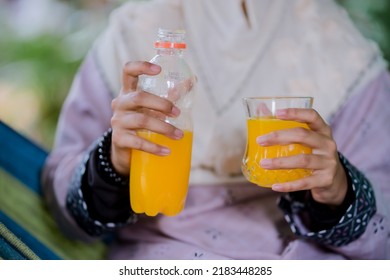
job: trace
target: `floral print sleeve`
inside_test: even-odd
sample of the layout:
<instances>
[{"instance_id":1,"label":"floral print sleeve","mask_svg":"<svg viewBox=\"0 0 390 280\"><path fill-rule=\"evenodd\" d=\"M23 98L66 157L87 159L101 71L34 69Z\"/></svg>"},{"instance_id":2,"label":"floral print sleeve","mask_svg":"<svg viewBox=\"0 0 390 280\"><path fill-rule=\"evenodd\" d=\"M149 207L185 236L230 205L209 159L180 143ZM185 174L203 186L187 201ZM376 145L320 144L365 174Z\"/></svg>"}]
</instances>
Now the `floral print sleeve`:
<instances>
[{"instance_id":1,"label":"floral print sleeve","mask_svg":"<svg viewBox=\"0 0 390 280\"><path fill-rule=\"evenodd\" d=\"M346 210L341 213L341 218L337 217L336 222L330 227L316 231L307 229L302 220L302 216L311 216L306 212L311 211L307 204L303 201L294 199L294 195L286 195L281 198L279 205L285 214L285 218L294 234L299 237L319 243L324 245L338 247L346 245L359 238L365 231L369 221L374 215L376 211L376 203L373 189L370 183L361 172L354 167L343 155L339 154L339 157L346 171L353 197L352 201L345 206Z\"/></svg>"}]
</instances>

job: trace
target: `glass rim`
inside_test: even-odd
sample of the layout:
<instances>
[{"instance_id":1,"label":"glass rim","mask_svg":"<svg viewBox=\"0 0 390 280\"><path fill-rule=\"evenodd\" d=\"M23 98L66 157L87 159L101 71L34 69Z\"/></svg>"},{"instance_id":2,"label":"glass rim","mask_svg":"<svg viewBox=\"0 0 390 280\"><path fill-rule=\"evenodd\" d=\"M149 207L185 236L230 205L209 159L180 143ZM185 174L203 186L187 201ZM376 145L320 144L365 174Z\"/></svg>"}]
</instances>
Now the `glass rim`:
<instances>
[{"instance_id":1,"label":"glass rim","mask_svg":"<svg viewBox=\"0 0 390 280\"><path fill-rule=\"evenodd\" d=\"M311 96L263 96L265 97L257 96L250 96L248 97L243 97L242 100L290 100L294 99L301 100L312 100L315 98Z\"/></svg>"}]
</instances>

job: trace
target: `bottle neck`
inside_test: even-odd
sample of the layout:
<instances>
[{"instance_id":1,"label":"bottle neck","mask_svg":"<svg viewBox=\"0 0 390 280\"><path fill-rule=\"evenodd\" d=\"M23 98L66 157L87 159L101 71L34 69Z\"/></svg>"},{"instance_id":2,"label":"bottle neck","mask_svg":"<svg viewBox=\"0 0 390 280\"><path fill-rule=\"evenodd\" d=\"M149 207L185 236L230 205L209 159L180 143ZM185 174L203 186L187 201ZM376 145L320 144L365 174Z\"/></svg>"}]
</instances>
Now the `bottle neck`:
<instances>
[{"instance_id":1,"label":"bottle neck","mask_svg":"<svg viewBox=\"0 0 390 280\"><path fill-rule=\"evenodd\" d=\"M167 48L157 48L156 51L158 55L174 55L183 56L183 49Z\"/></svg>"}]
</instances>

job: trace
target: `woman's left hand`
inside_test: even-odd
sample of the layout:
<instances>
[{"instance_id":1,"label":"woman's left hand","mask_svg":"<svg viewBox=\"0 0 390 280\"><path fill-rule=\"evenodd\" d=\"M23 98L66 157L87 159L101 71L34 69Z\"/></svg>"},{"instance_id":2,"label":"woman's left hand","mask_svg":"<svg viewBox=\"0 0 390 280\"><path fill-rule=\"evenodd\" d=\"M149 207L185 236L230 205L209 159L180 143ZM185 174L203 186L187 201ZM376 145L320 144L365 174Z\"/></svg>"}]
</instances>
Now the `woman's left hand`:
<instances>
[{"instance_id":1,"label":"woman's left hand","mask_svg":"<svg viewBox=\"0 0 390 280\"><path fill-rule=\"evenodd\" d=\"M285 145L293 143L297 143L312 148L312 154L303 154L286 157L267 159L261 160L261 166L266 169L290 169L303 168L313 170L312 175L298 180L284 183L279 183L272 186L273 191L288 192L304 190L310 190L315 201L332 206L336 206L342 204L347 192L347 178L343 167L339 160L336 143L333 138L331 129L314 109L284 109L277 111L276 116L279 119L296 121L305 123L309 126L310 130L303 128L295 128L275 131L257 138L257 143L262 146Z\"/></svg>"}]
</instances>

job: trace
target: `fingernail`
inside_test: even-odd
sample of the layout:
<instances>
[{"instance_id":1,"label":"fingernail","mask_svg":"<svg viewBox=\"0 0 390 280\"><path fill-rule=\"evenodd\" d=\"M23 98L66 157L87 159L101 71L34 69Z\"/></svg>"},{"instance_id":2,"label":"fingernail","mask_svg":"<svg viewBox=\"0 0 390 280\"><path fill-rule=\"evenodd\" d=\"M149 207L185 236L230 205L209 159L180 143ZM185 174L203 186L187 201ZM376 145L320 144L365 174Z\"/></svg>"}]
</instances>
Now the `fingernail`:
<instances>
[{"instance_id":1,"label":"fingernail","mask_svg":"<svg viewBox=\"0 0 390 280\"><path fill-rule=\"evenodd\" d=\"M169 150L171 149L165 148L161 148L160 153L160 155L169 155L171 151Z\"/></svg>"},{"instance_id":2,"label":"fingernail","mask_svg":"<svg viewBox=\"0 0 390 280\"><path fill-rule=\"evenodd\" d=\"M260 145L262 146L266 145L267 138L265 137L267 136L260 136L256 138L256 142Z\"/></svg>"},{"instance_id":3,"label":"fingernail","mask_svg":"<svg viewBox=\"0 0 390 280\"><path fill-rule=\"evenodd\" d=\"M178 129L177 128L174 132L174 135L176 139L181 139L184 135L183 131L182 131Z\"/></svg>"},{"instance_id":4,"label":"fingernail","mask_svg":"<svg viewBox=\"0 0 390 280\"><path fill-rule=\"evenodd\" d=\"M270 167L272 162L272 160L270 159L262 159L260 162L260 164L263 168Z\"/></svg>"},{"instance_id":5,"label":"fingernail","mask_svg":"<svg viewBox=\"0 0 390 280\"><path fill-rule=\"evenodd\" d=\"M154 72L159 72L160 70L160 66L156 65L157 64L152 64L150 67L150 69Z\"/></svg>"},{"instance_id":6,"label":"fingernail","mask_svg":"<svg viewBox=\"0 0 390 280\"><path fill-rule=\"evenodd\" d=\"M275 184L273 185L272 186L272 190L277 191L283 191L283 186L281 185Z\"/></svg>"},{"instance_id":7,"label":"fingernail","mask_svg":"<svg viewBox=\"0 0 390 280\"><path fill-rule=\"evenodd\" d=\"M278 111L277 109L275 113L276 117L280 118L278 117L286 117L287 115L287 110L285 109L278 109Z\"/></svg>"},{"instance_id":8,"label":"fingernail","mask_svg":"<svg viewBox=\"0 0 390 280\"><path fill-rule=\"evenodd\" d=\"M175 106L173 106L171 112L172 115L176 117L180 115L180 111L181 112L179 108Z\"/></svg>"}]
</instances>

